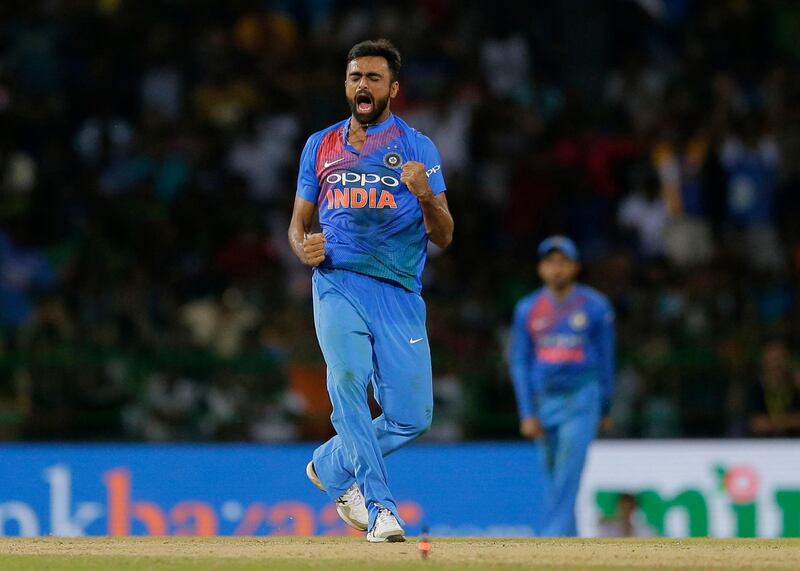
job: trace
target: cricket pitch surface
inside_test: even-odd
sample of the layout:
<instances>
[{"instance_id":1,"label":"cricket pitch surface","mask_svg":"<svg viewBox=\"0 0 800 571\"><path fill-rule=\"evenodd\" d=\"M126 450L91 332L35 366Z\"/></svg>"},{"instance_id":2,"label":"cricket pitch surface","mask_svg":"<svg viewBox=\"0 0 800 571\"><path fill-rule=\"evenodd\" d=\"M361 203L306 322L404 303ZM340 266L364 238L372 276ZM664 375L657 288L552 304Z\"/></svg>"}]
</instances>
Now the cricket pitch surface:
<instances>
[{"instance_id":1,"label":"cricket pitch surface","mask_svg":"<svg viewBox=\"0 0 800 571\"><path fill-rule=\"evenodd\" d=\"M377 571L488 569L509 570L538 569L578 570L627 569L693 570L800 569L800 539L618 539L462 538L431 538L432 548L427 559L423 560L415 537L404 543L370 544L358 537L257 537L184 537L0 538L0 568L4 571L208 571L270 570Z\"/></svg>"}]
</instances>

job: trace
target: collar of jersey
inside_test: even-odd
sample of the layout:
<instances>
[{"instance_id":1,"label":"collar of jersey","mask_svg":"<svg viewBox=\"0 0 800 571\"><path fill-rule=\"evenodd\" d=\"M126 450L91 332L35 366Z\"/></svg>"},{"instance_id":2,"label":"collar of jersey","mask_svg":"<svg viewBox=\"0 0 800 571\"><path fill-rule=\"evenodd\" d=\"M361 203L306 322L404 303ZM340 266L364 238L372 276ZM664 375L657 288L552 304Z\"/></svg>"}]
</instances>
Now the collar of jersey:
<instances>
[{"instance_id":1,"label":"collar of jersey","mask_svg":"<svg viewBox=\"0 0 800 571\"><path fill-rule=\"evenodd\" d=\"M575 296L577 292L577 282L573 287L570 293L563 299L559 299L549 288L545 287L545 293L556 307L560 308L564 307L566 303L572 300Z\"/></svg>"},{"instance_id":2,"label":"collar of jersey","mask_svg":"<svg viewBox=\"0 0 800 571\"><path fill-rule=\"evenodd\" d=\"M389 113L391 114L382 122L378 124L369 126L367 129L367 135L371 135L382 131L394 124L395 120L393 113ZM348 140L348 136L351 118L348 118L343 125L342 133L345 146L350 147Z\"/></svg>"}]
</instances>

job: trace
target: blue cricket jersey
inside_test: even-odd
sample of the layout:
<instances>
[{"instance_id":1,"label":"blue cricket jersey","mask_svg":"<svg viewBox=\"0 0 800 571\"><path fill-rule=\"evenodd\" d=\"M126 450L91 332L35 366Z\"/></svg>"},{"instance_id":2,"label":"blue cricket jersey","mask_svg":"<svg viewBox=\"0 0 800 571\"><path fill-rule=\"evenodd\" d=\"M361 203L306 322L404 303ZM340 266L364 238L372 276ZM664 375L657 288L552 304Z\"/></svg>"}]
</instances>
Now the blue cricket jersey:
<instances>
[{"instance_id":1,"label":"blue cricket jersey","mask_svg":"<svg viewBox=\"0 0 800 571\"><path fill-rule=\"evenodd\" d=\"M326 242L325 250L326 258L319 267L344 269L391 281L417 293L421 292L421 274L425 263L428 240L419 201L400 180L403 164L410 160L424 163L432 193L438 194L446 190L439 154L432 141L393 115L383 122L367 128L365 143L360 153L346 141L350 118L312 135L307 141L301 157L296 194L302 198L317 204L320 223Z\"/></svg>"},{"instance_id":2,"label":"blue cricket jersey","mask_svg":"<svg viewBox=\"0 0 800 571\"><path fill-rule=\"evenodd\" d=\"M538 404L543 397L577 389L591 382L599 382L602 414L608 413L614 383L615 351L614 312L607 298L589 286L576 284L570 294L560 301L546 288L540 289L520 300L516 306L511 336L509 360L512 380L516 396L520 418L538 416Z\"/></svg>"}]
</instances>

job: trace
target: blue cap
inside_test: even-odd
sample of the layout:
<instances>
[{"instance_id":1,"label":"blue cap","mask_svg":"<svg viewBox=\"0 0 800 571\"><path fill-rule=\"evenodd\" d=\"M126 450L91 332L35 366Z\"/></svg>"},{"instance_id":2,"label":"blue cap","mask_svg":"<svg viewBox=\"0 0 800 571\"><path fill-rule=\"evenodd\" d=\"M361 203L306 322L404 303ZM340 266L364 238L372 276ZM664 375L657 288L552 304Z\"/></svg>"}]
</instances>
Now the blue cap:
<instances>
[{"instance_id":1,"label":"blue cap","mask_svg":"<svg viewBox=\"0 0 800 571\"><path fill-rule=\"evenodd\" d=\"M580 260L579 252L574 242L568 237L560 235L555 235L547 238L541 242L538 248L538 254L540 258L545 256L552 251L556 250L561 252L567 257L576 262Z\"/></svg>"}]
</instances>

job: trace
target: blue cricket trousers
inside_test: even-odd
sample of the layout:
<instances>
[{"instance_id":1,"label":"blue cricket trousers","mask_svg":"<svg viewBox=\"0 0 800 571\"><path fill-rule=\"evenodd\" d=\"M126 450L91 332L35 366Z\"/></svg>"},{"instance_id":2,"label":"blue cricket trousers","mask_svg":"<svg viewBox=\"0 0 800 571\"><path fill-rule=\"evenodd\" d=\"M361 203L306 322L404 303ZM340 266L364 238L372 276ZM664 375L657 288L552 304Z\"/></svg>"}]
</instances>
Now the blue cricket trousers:
<instances>
[{"instance_id":1,"label":"blue cricket trousers","mask_svg":"<svg viewBox=\"0 0 800 571\"><path fill-rule=\"evenodd\" d=\"M314 315L317 337L327 365L327 387L333 408L331 419L337 435L316 449L313 455L314 467L331 499L337 499L356 481L365 497L369 515L369 529L374 526L379 504L391 510L401 523L396 503L389 489L387 473L383 458L416 438L430 427L433 407L431 361L425 324L426 314L424 302L420 295L388 282L346 270L316 268L312 278ZM369 383L373 383L374 395L383 413L372 420L368 403L367 390Z\"/></svg>"},{"instance_id":2,"label":"blue cricket trousers","mask_svg":"<svg viewBox=\"0 0 800 571\"><path fill-rule=\"evenodd\" d=\"M542 395L539 400L539 415L544 431L544 437L539 440L546 477L543 526L538 535L550 537L577 535L575 508L581 477L590 443L596 437L600 414L600 387L598 382L590 382L582 387L561 393Z\"/></svg>"}]
</instances>

